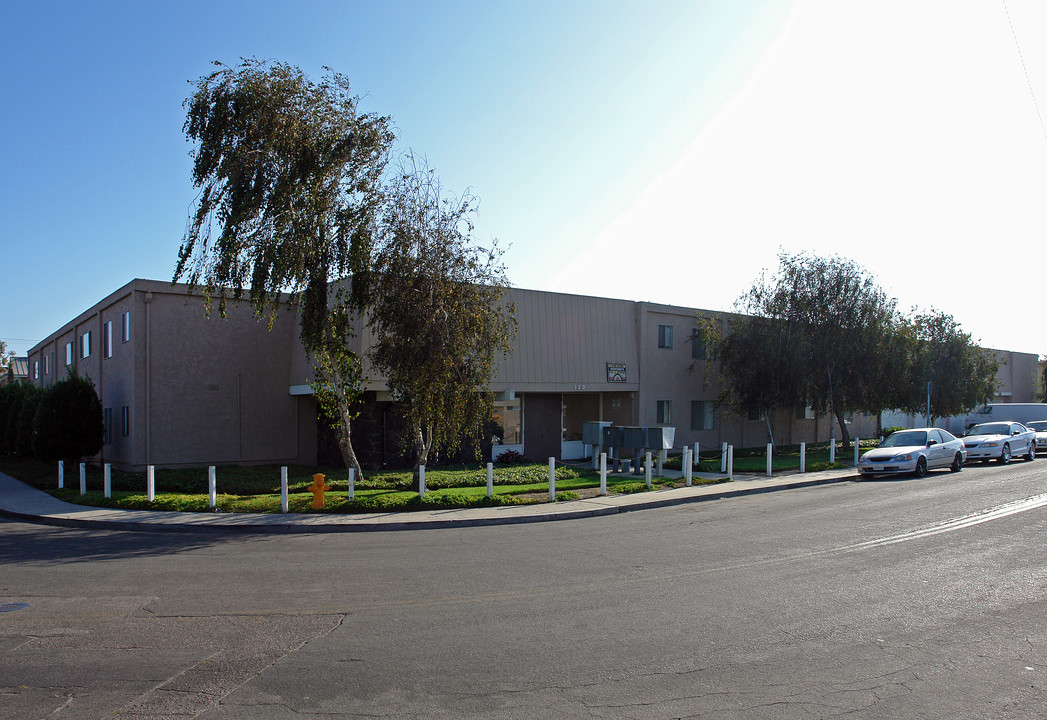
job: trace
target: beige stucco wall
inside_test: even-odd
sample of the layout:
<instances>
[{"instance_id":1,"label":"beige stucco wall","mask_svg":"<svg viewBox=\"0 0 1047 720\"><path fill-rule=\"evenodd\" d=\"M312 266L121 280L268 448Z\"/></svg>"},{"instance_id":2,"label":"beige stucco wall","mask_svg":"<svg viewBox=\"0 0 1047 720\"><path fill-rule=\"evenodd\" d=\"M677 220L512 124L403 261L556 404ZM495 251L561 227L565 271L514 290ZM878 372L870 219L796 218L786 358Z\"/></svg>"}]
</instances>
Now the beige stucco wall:
<instances>
[{"instance_id":1,"label":"beige stucco wall","mask_svg":"<svg viewBox=\"0 0 1047 720\"><path fill-rule=\"evenodd\" d=\"M639 359L637 355L634 304L630 301L578 296L549 292L514 289L509 292L509 299L515 303L518 328L511 355L501 359L490 387L497 392L511 389L517 392L612 392L635 391L639 385ZM607 363L626 363L626 382L608 382Z\"/></svg>"},{"instance_id":2,"label":"beige stucco wall","mask_svg":"<svg viewBox=\"0 0 1047 720\"><path fill-rule=\"evenodd\" d=\"M304 388L313 380L312 367L298 340L298 315L280 311L271 328L246 305L229 305L229 320L205 317L200 296L187 296L185 287L157 281L133 280L63 326L29 352L29 366L46 355L54 359L36 384L47 385L65 376L64 346L73 342L75 367L94 381L104 407L112 410L113 432L101 458L123 467L236 463L314 463L316 456L315 403ZM490 388L505 397L510 390L526 399L527 393L561 397L561 419L573 434L584 420L606 419L620 425L655 425L658 400L671 400L677 447L698 441L706 449L727 441L739 447L766 443L766 422L721 413L715 430L691 430L691 402L718 400L719 380L703 359L692 359L690 339L697 311L690 308L513 288L508 296L516 305L518 329L510 356L501 359ZM1037 357L1029 354L1005 353L999 377L1011 401L1033 401L1036 385ZM772 421L776 441L781 445L827 439L830 425L828 418L797 419L795 410L776 411ZM876 418L856 417L849 429L853 436L869 437L876 429ZM113 321L113 357L103 358L104 322ZM658 325L673 326L673 348L658 348ZM607 363L623 363L626 368L626 382L609 382ZM120 314L131 312L131 341L120 343ZM359 351L371 344L370 331L361 325L352 346ZM79 358L80 336L92 332L92 356ZM125 439L119 429L123 406L129 407L132 432ZM383 391L385 383L364 363L369 389ZM557 423L555 403L549 402L551 427Z\"/></svg>"},{"instance_id":3,"label":"beige stucco wall","mask_svg":"<svg viewBox=\"0 0 1047 720\"><path fill-rule=\"evenodd\" d=\"M104 409L111 408L112 425L111 440L103 449L100 459L119 467L140 469L146 466L193 466L229 463L311 463L315 461L315 407L311 398L292 396L289 391L292 358L298 348L296 316L282 311L270 327L245 304L230 304L227 320L206 316L200 295L187 296L185 286L137 279L90 308L30 351L34 358L53 351L58 363L57 371L37 381L43 386L65 377L64 344L72 341L76 350L74 364L79 373L93 379ZM92 333L92 352L89 358L79 358L79 338L89 329ZM104 358L104 323L113 321L113 355ZM120 338L120 314L130 310L131 338L124 344ZM131 432L126 438L121 431L121 408L129 407Z\"/></svg>"}]
</instances>

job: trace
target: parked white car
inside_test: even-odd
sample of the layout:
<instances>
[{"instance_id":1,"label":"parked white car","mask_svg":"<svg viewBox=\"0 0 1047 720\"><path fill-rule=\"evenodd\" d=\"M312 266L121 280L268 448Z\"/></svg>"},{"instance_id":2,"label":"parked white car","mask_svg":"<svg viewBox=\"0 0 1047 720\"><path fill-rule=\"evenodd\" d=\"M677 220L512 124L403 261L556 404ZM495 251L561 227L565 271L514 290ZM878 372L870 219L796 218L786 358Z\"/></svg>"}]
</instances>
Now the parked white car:
<instances>
[{"instance_id":1,"label":"parked white car","mask_svg":"<svg viewBox=\"0 0 1047 720\"><path fill-rule=\"evenodd\" d=\"M1029 461L1034 460L1036 455L1036 433L1019 422L991 422L974 425L965 433L963 440L967 450L968 461L979 460L986 463L995 458L1002 464L1008 464L1013 457L1022 456Z\"/></svg>"},{"instance_id":2,"label":"parked white car","mask_svg":"<svg viewBox=\"0 0 1047 720\"><path fill-rule=\"evenodd\" d=\"M947 431L937 428L919 428L894 432L875 448L863 454L859 460L858 467L861 476L900 474L913 474L917 477L924 477L930 469L948 468L953 472L960 472L966 459L967 452L964 443Z\"/></svg>"},{"instance_id":3,"label":"parked white car","mask_svg":"<svg viewBox=\"0 0 1047 720\"><path fill-rule=\"evenodd\" d=\"M1025 426L1036 433L1036 443L1037 451L1047 451L1047 420L1027 422Z\"/></svg>"}]
</instances>

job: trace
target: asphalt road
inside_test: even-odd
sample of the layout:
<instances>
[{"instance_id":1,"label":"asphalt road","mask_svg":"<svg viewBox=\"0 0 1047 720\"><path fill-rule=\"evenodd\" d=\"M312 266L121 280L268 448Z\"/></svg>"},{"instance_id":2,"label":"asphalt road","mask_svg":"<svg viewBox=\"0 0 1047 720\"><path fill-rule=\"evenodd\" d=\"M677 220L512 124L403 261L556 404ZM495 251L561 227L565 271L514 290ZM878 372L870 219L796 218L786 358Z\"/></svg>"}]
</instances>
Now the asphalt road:
<instances>
[{"instance_id":1,"label":"asphalt road","mask_svg":"<svg viewBox=\"0 0 1047 720\"><path fill-rule=\"evenodd\" d=\"M915 479L855 482L581 520L497 527L313 536L214 536L83 531L0 521L0 603L30 603L26 608L0 613L0 718L203 718L207 720L362 717L461 718L1044 718L1047 707L1047 459L1005 467L977 467Z\"/></svg>"}]
</instances>

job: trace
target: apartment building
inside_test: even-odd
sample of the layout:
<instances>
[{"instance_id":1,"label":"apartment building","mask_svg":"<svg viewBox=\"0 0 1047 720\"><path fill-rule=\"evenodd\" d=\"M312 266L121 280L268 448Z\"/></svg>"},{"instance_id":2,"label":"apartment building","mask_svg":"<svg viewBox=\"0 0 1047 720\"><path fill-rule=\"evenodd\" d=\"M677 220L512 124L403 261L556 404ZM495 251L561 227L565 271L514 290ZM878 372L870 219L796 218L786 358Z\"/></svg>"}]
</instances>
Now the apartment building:
<instances>
[{"instance_id":1,"label":"apartment building","mask_svg":"<svg viewBox=\"0 0 1047 720\"><path fill-rule=\"evenodd\" d=\"M227 320L205 316L203 298L183 285L137 278L75 317L28 351L29 380L43 387L63 378L70 368L92 379L103 406L106 432L100 460L127 469L224 464L336 464L341 460L311 392L312 366L298 339L298 317L289 304L270 323L245 304L230 304ZM761 445L767 438L765 419L731 416L718 412L719 381L706 365L704 344L694 331L698 309L522 289L512 289L519 326L512 353L501 361L489 388L495 394L495 427L491 457L512 448L532 459L585 457L591 450L582 439L583 422L674 428L676 447L697 442L704 447ZM396 462L400 452L388 389L365 361L364 376L368 380L360 417L353 427L354 446L363 463L375 467ZM830 419L802 409L777 413L771 421L778 444L826 440L830 430ZM1033 399L1035 375L1026 378L1025 365L1036 368L1036 356L1004 353L1012 372L1000 371L1006 397L1016 402ZM876 417L855 417L850 434L868 437L876 431ZM351 342L357 351L370 346L371 336L363 326Z\"/></svg>"}]
</instances>

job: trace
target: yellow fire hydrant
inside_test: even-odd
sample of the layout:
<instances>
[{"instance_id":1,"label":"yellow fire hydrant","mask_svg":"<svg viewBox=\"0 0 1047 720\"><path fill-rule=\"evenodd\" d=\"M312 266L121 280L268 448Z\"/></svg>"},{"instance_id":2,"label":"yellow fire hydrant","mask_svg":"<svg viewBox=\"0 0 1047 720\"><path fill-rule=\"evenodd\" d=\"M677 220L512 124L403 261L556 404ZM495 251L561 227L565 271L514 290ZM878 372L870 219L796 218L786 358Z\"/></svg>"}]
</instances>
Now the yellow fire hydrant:
<instances>
[{"instance_id":1,"label":"yellow fire hydrant","mask_svg":"<svg viewBox=\"0 0 1047 720\"><path fill-rule=\"evenodd\" d=\"M320 509L325 507L325 499L324 495L325 491L330 490L330 486L325 484L325 474L315 474L313 477L313 485L307 489L313 493L314 497L312 505L312 509Z\"/></svg>"}]
</instances>

